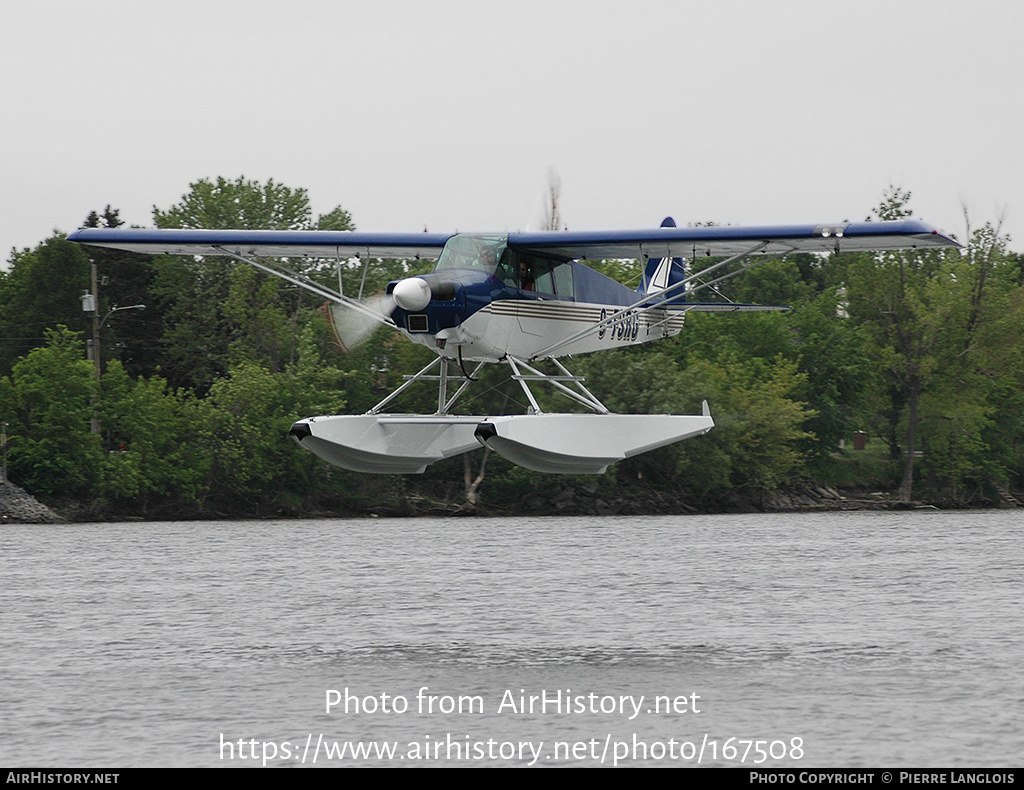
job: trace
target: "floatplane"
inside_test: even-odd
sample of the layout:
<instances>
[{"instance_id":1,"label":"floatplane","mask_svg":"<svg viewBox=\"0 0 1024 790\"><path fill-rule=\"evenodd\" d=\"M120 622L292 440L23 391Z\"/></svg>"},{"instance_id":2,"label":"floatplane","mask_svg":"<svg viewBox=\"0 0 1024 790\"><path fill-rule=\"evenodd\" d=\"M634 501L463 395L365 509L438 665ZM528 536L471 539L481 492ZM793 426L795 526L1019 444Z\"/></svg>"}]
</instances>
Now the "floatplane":
<instances>
[{"instance_id":1,"label":"floatplane","mask_svg":"<svg viewBox=\"0 0 1024 790\"><path fill-rule=\"evenodd\" d=\"M568 356L645 343L679 334L687 311L728 312L785 309L777 306L694 301L695 292L711 288L768 258L799 252L826 253L958 246L956 242L920 221L905 221L750 227L678 227L668 218L658 228L609 231L547 231L500 234L336 231L81 229L68 236L74 242L150 254L231 257L313 292L329 304L331 320L340 335L349 331L353 314L391 327L434 352L437 357L365 414L308 417L294 424L289 433L302 446L334 465L368 473L422 473L429 464L485 446L522 467L546 473L601 473L617 461L708 432L715 426L706 400L699 415L613 415L560 360ZM355 259L436 260L432 273L393 280L376 305L352 298L305 275L296 261L333 259L338 265ZM526 414L472 416L452 413L453 406L485 365L506 364L530 404ZM433 414L398 414L383 411L408 387L423 380L438 382L437 411ZM587 260L640 259L644 264L640 285L634 290L588 267ZM544 413L531 387L550 386L590 410L586 413ZM544 373L535 365L548 359L558 373ZM711 264L697 272L692 264L699 258L712 258Z\"/></svg>"}]
</instances>

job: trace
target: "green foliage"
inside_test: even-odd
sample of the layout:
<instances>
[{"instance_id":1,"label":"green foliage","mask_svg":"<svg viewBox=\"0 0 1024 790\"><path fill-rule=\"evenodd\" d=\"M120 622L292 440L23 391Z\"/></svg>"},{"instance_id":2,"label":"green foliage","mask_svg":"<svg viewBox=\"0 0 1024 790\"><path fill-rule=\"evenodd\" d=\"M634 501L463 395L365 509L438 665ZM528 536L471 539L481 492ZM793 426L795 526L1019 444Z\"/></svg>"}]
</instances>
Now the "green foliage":
<instances>
[{"instance_id":1,"label":"green foliage","mask_svg":"<svg viewBox=\"0 0 1024 790\"><path fill-rule=\"evenodd\" d=\"M794 392L794 397L814 406L816 413L804 425L809 435L803 445L808 454L806 461L813 470L827 461L844 440L848 440L854 431L863 429L865 395L872 373L865 348L855 326L840 314L842 303L838 289L830 288L794 309L788 320L799 370L804 379Z\"/></svg>"},{"instance_id":2,"label":"green foliage","mask_svg":"<svg viewBox=\"0 0 1024 790\"><path fill-rule=\"evenodd\" d=\"M306 189L295 190L270 180L265 185L240 177L233 182L218 176L215 182L204 178L194 182L180 203L165 211L155 208L153 212L154 222L157 228L191 228L301 230L310 228L311 214Z\"/></svg>"},{"instance_id":3,"label":"green foliage","mask_svg":"<svg viewBox=\"0 0 1024 790\"><path fill-rule=\"evenodd\" d=\"M586 384L613 413L662 414L685 413L684 409L693 405L686 400L684 376L674 359L656 346L646 347L641 346L588 355L577 366L586 378Z\"/></svg>"},{"instance_id":4,"label":"green foliage","mask_svg":"<svg viewBox=\"0 0 1024 790\"><path fill-rule=\"evenodd\" d=\"M223 311L232 336L229 346L229 359L233 362L265 360L272 371L280 371L285 364L294 362L295 333L293 324L280 298L281 281L247 266L238 266L229 273L229 288Z\"/></svg>"},{"instance_id":5,"label":"green foliage","mask_svg":"<svg viewBox=\"0 0 1024 790\"><path fill-rule=\"evenodd\" d=\"M124 251L98 247L89 247L87 256L97 265L99 317L107 319L100 331L103 360L119 359L131 375L152 375L157 365L154 352L159 346L163 330L164 313L151 291L157 271L150 257ZM91 211L82 226L115 228L123 225L118 211L108 205L102 214ZM143 310L123 310L111 313L114 307L126 307L140 304L145 306Z\"/></svg>"},{"instance_id":6,"label":"green foliage","mask_svg":"<svg viewBox=\"0 0 1024 790\"><path fill-rule=\"evenodd\" d=\"M326 471L320 461L297 446L289 437L288 430L295 421L311 414L338 413L344 409L344 401L336 395L325 401L322 387L333 384L336 388L340 381L310 380L296 372L272 373L252 363L243 363L232 368L229 375L215 382L208 396L198 404L195 427L197 437L209 454L210 470L206 488L211 499L233 509L234 501L241 496L260 509L274 509L276 501L291 494L301 495Z\"/></svg>"},{"instance_id":7,"label":"green foliage","mask_svg":"<svg viewBox=\"0 0 1024 790\"><path fill-rule=\"evenodd\" d=\"M350 213L339 206L326 214L319 216L316 225L316 229L321 230L331 230L335 231L354 230L355 226Z\"/></svg>"},{"instance_id":8,"label":"green foliage","mask_svg":"<svg viewBox=\"0 0 1024 790\"><path fill-rule=\"evenodd\" d=\"M804 281L803 273L795 260L784 259L782 260L768 260L737 279L732 288L733 300L742 303L789 306L800 305L815 297L818 283Z\"/></svg>"},{"instance_id":9,"label":"green foliage","mask_svg":"<svg viewBox=\"0 0 1024 790\"><path fill-rule=\"evenodd\" d=\"M779 487L798 469L803 459L801 444L809 436L802 426L815 412L792 396L805 381L795 363L778 356L771 360L738 358L695 362L686 369L691 400L698 392L713 405L712 411L717 427L700 442L691 442L680 445L677 472L700 492L721 497L735 488L746 488L760 492L769 492Z\"/></svg>"},{"instance_id":10,"label":"green foliage","mask_svg":"<svg viewBox=\"0 0 1024 790\"><path fill-rule=\"evenodd\" d=\"M612 259L597 261L585 261L588 266L603 275L630 288L635 288L639 286L644 269L642 261L631 259Z\"/></svg>"},{"instance_id":11,"label":"green foliage","mask_svg":"<svg viewBox=\"0 0 1024 790\"><path fill-rule=\"evenodd\" d=\"M98 437L90 431L96 388L92 365L84 359L84 349L79 336L63 327L46 331L47 345L33 350L15 364L9 381L3 387L12 402L6 409L12 419L9 430L10 472L12 478L31 491L48 496L79 495L89 490L97 481L102 454Z\"/></svg>"},{"instance_id":12,"label":"green foliage","mask_svg":"<svg viewBox=\"0 0 1024 790\"><path fill-rule=\"evenodd\" d=\"M726 442L733 441L735 448L732 479L735 484L750 486L761 491L771 491L783 484L802 461L800 442L810 436L801 426L816 413L807 407L806 403L793 399L793 395L804 382L804 376L800 374L795 363L779 356L766 365L759 359L723 367L725 390L722 404L723 416L730 418L732 436L726 438Z\"/></svg>"},{"instance_id":13,"label":"green foliage","mask_svg":"<svg viewBox=\"0 0 1024 790\"><path fill-rule=\"evenodd\" d=\"M781 312L749 312L732 314L692 313L687 316L685 328L679 338L679 345L685 358L715 360L725 356L773 357L780 354L789 358L797 358L796 338L790 326L791 316Z\"/></svg>"},{"instance_id":14,"label":"green foliage","mask_svg":"<svg viewBox=\"0 0 1024 790\"><path fill-rule=\"evenodd\" d=\"M279 470L290 463L293 448L289 446L288 429L299 416L293 409L293 401L274 375L251 363L245 363L232 369L229 375L215 382L207 398L202 401L199 416L199 432L213 459L210 487L213 491L230 491L234 495L261 496L270 484L277 481Z\"/></svg>"},{"instance_id":15,"label":"green foliage","mask_svg":"<svg viewBox=\"0 0 1024 790\"><path fill-rule=\"evenodd\" d=\"M16 359L47 343L47 329L55 329L59 324L85 330L88 314L83 313L80 295L89 288L90 274L89 258L80 246L66 241L62 235L55 235L30 251L26 250L14 254L9 272L0 271L0 374L9 373Z\"/></svg>"},{"instance_id":16,"label":"green foliage","mask_svg":"<svg viewBox=\"0 0 1024 790\"><path fill-rule=\"evenodd\" d=\"M588 357L586 370L588 385L610 410L625 413L699 413L702 399L712 403L716 429L698 441L686 442L623 462L625 475L669 482L673 480L697 494L717 498L740 486L769 492L781 485L802 461L801 443L810 436L801 426L816 413L792 396L806 383L806 377L798 371L796 363L777 355L774 359L745 358L733 353L720 354L715 360L690 358L683 367L667 352L641 347Z\"/></svg>"},{"instance_id":17,"label":"green foliage","mask_svg":"<svg viewBox=\"0 0 1024 790\"><path fill-rule=\"evenodd\" d=\"M99 493L110 500L130 504L147 513L153 500L174 503L199 504L204 494L203 487L209 463L205 448L195 432L198 407L193 399L170 392L161 377L132 380L118 361L113 361L103 376L100 409L102 432L107 451Z\"/></svg>"},{"instance_id":18,"label":"green foliage","mask_svg":"<svg viewBox=\"0 0 1024 790\"><path fill-rule=\"evenodd\" d=\"M912 451L922 451L928 486L955 502L976 496L984 479L1005 481L1011 473L1021 474L1012 454L998 454L994 428L998 420L1006 393L1013 392L1024 379L1024 367L1018 351L1024 339L1019 307L1021 297L1016 262L1006 255L1005 240L989 225L972 234L964 253L909 251L847 257L850 316L859 325L877 378L886 384L876 390L876 412L882 419L893 455L905 458L900 495L909 500L915 483ZM911 215L905 204L910 194L891 189L877 214L884 219L896 219ZM1022 438L1017 427L1012 435Z\"/></svg>"},{"instance_id":19,"label":"green foliage","mask_svg":"<svg viewBox=\"0 0 1024 790\"><path fill-rule=\"evenodd\" d=\"M190 388L203 395L219 377L226 375L230 366L248 360L277 372L294 363L299 331L316 307L302 290L284 287L274 278L226 258L182 258L163 256L156 262L152 298L164 315L163 352L159 366L174 388ZM314 221L305 189L294 190L271 180L265 184L241 178L231 181L222 178L196 181L178 204L166 210L154 209L154 223L161 228L323 229L346 230L354 228L349 213L338 207ZM338 281L331 282L333 263L301 262L300 267L313 276L319 271L327 284L336 286Z\"/></svg>"}]
</instances>

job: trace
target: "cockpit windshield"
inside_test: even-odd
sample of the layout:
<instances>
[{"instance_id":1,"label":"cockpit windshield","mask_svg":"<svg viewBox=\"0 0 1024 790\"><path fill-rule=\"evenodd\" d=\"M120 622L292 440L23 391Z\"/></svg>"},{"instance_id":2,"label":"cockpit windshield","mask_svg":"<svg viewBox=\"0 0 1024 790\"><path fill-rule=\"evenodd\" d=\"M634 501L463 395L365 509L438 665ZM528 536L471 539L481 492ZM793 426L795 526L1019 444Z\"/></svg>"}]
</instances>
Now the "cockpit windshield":
<instances>
[{"instance_id":1,"label":"cockpit windshield","mask_svg":"<svg viewBox=\"0 0 1024 790\"><path fill-rule=\"evenodd\" d=\"M449 269L476 269L493 275L507 247L507 235L479 235L459 234L449 239L441 253L434 271Z\"/></svg>"}]
</instances>

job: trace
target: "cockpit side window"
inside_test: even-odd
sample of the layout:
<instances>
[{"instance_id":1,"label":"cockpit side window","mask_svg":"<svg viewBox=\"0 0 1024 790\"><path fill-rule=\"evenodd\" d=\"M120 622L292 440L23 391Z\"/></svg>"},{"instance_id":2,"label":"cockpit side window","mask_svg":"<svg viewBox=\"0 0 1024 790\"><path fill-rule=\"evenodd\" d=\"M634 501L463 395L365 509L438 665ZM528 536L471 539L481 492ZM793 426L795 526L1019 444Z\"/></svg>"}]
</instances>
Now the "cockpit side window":
<instances>
[{"instance_id":1,"label":"cockpit side window","mask_svg":"<svg viewBox=\"0 0 1024 790\"><path fill-rule=\"evenodd\" d=\"M539 292L547 294L555 294L555 289L552 273L552 261L549 259L539 258L535 258L533 263L536 289Z\"/></svg>"},{"instance_id":2,"label":"cockpit side window","mask_svg":"<svg viewBox=\"0 0 1024 790\"><path fill-rule=\"evenodd\" d=\"M572 262L517 251L515 256L518 262L519 289L526 292L534 292L548 296L554 295L562 299L573 300L574 294Z\"/></svg>"},{"instance_id":3,"label":"cockpit side window","mask_svg":"<svg viewBox=\"0 0 1024 790\"><path fill-rule=\"evenodd\" d=\"M573 266L572 261L564 261L556 264L553 268L553 277L555 284L556 294L560 297L566 299L574 299L574 291Z\"/></svg>"},{"instance_id":4,"label":"cockpit side window","mask_svg":"<svg viewBox=\"0 0 1024 790\"><path fill-rule=\"evenodd\" d=\"M512 251L506 248L503 253L494 274L500 280L507 286L516 289L518 280L516 265L516 256Z\"/></svg>"}]
</instances>

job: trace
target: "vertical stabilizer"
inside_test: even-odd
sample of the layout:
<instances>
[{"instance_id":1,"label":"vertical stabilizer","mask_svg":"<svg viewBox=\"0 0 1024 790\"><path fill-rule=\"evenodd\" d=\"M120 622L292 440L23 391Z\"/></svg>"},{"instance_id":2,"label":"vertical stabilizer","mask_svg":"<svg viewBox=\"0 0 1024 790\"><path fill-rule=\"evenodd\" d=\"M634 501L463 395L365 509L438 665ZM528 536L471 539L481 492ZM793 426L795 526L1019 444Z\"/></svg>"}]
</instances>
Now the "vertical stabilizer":
<instances>
[{"instance_id":1,"label":"vertical stabilizer","mask_svg":"<svg viewBox=\"0 0 1024 790\"><path fill-rule=\"evenodd\" d=\"M642 281L637 291L640 295L655 294L685 279L686 276L684 258L650 258L646 264ZM685 293L687 289L683 288L674 293L670 303L682 303L686 302ZM677 227L673 217L667 217L661 222L661 227Z\"/></svg>"}]
</instances>

